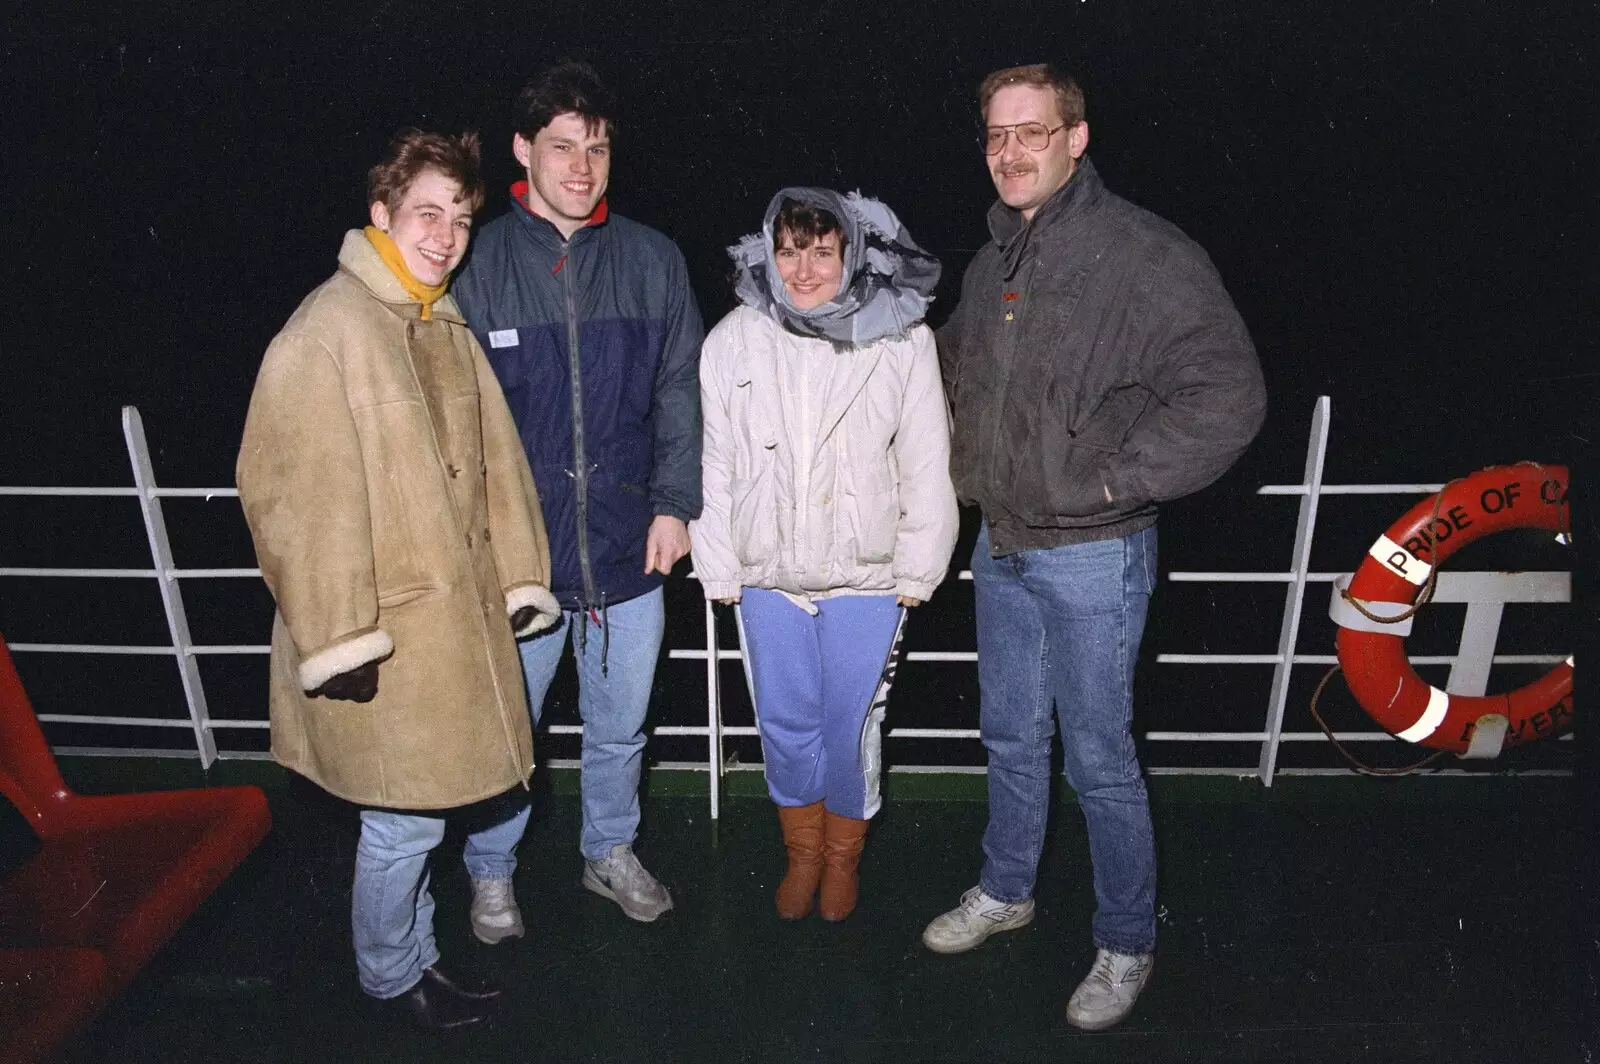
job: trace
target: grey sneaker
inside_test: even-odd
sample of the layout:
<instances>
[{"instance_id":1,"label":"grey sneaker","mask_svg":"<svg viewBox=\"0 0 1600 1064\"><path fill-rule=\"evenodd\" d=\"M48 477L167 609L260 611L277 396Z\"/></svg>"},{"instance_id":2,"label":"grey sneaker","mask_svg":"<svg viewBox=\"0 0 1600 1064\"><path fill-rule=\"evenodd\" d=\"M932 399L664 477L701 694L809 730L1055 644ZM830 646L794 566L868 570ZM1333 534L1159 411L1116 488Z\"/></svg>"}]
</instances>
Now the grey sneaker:
<instances>
[{"instance_id":1,"label":"grey sneaker","mask_svg":"<svg viewBox=\"0 0 1600 1064\"><path fill-rule=\"evenodd\" d=\"M474 936L485 944L494 945L507 938L524 936L524 925L510 879L484 879L472 878L473 895L470 910L471 923Z\"/></svg>"},{"instance_id":2,"label":"grey sneaker","mask_svg":"<svg viewBox=\"0 0 1600 1064\"><path fill-rule=\"evenodd\" d=\"M973 887L963 894L958 907L935 918L924 930L922 940L925 946L934 952L946 954L963 952L977 947L993 933L1021 928L1030 923L1034 916L1035 904L1032 899L1011 903L999 901L989 896L979 887Z\"/></svg>"},{"instance_id":3,"label":"grey sneaker","mask_svg":"<svg viewBox=\"0 0 1600 1064\"><path fill-rule=\"evenodd\" d=\"M605 898L615 901L629 918L642 922L651 922L674 907L669 891L643 867L629 844L614 846L608 858L587 861L581 882L584 887Z\"/></svg>"},{"instance_id":4,"label":"grey sneaker","mask_svg":"<svg viewBox=\"0 0 1600 1064\"><path fill-rule=\"evenodd\" d=\"M1116 1025L1128 1015L1149 977L1153 967L1153 953L1130 955L1099 949L1091 972L1078 986L1069 1000L1066 1011L1067 1020L1074 1026L1087 1031L1100 1031Z\"/></svg>"}]
</instances>

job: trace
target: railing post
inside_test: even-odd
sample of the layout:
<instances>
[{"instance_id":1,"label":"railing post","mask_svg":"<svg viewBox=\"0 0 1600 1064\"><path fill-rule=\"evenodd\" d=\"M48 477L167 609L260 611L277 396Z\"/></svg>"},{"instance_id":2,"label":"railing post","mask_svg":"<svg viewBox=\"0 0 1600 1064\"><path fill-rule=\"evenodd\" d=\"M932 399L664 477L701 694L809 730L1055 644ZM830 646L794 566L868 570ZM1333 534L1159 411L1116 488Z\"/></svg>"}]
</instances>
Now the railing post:
<instances>
[{"instance_id":1,"label":"railing post","mask_svg":"<svg viewBox=\"0 0 1600 1064\"><path fill-rule=\"evenodd\" d=\"M1460 643L1446 683L1448 693L1481 697L1486 692L1505 603L1497 601L1470 601L1467 606Z\"/></svg>"},{"instance_id":2,"label":"railing post","mask_svg":"<svg viewBox=\"0 0 1600 1064\"><path fill-rule=\"evenodd\" d=\"M708 701L708 743L710 803L710 817L714 824L719 819L720 809L720 786L723 767L721 699L720 694L720 663L716 621L712 601L708 598L704 602L706 634Z\"/></svg>"},{"instance_id":3,"label":"railing post","mask_svg":"<svg viewBox=\"0 0 1600 1064\"><path fill-rule=\"evenodd\" d=\"M1292 671L1322 482L1331 408L1329 396L1320 396L1315 403L1302 485L1304 490L1299 507L1292 561L1292 578L1288 586L1269 701L1268 713L1258 772L1263 785L1270 787L1275 777L1287 698Z\"/></svg>"},{"instance_id":4,"label":"railing post","mask_svg":"<svg viewBox=\"0 0 1600 1064\"><path fill-rule=\"evenodd\" d=\"M138 499L146 529L173 646L203 769L209 769L217 758L215 741L209 726L209 715L197 659L191 651L192 644L174 562L140 415L136 407L126 405L122 410L123 429L132 467Z\"/></svg>"}]
</instances>

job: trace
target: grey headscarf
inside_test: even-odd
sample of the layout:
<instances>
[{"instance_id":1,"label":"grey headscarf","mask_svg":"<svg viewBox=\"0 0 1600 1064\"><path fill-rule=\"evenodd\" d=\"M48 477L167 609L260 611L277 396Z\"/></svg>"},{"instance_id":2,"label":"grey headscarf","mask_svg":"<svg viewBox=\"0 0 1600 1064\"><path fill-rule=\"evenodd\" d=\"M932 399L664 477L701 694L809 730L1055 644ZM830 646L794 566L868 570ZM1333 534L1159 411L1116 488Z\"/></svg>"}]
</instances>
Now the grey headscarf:
<instances>
[{"instance_id":1,"label":"grey headscarf","mask_svg":"<svg viewBox=\"0 0 1600 1064\"><path fill-rule=\"evenodd\" d=\"M863 343L903 333L924 318L941 271L939 260L919 247L887 205L854 192L846 195L825 188L793 187L781 190L768 205L761 231L747 236L728 250L739 271L735 289L739 301L772 317L793 332L843 343ZM841 292L831 301L806 311L793 306L779 273L773 251L773 222L786 199L827 210L839 219L846 239Z\"/></svg>"}]
</instances>

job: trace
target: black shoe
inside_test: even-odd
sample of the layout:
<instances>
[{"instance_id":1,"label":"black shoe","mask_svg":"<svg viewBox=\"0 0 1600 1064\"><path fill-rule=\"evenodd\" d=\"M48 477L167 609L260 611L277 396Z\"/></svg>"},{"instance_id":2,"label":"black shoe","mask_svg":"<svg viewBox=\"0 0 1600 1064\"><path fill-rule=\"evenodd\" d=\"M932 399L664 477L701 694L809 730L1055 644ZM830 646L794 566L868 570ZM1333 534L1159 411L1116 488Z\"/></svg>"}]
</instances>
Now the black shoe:
<instances>
[{"instance_id":1,"label":"black shoe","mask_svg":"<svg viewBox=\"0 0 1600 1064\"><path fill-rule=\"evenodd\" d=\"M421 980L405 993L380 1003L383 1010L391 1014L403 1014L412 1022L425 1029L439 1031L463 1027L480 1022L485 1018L484 1003L460 993L434 973L432 969L426 969Z\"/></svg>"},{"instance_id":2,"label":"black shoe","mask_svg":"<svg viewBox=\"0 0 1600 1064\"><path fill-rule=\"evenodd\" d=\"M491 1001L501 996L501 989L484 980L467 978L460 973L446 973L439 965L424 969L422 982L434 984L439 989L472 1001Z\"/></svg>"}]
</instances>

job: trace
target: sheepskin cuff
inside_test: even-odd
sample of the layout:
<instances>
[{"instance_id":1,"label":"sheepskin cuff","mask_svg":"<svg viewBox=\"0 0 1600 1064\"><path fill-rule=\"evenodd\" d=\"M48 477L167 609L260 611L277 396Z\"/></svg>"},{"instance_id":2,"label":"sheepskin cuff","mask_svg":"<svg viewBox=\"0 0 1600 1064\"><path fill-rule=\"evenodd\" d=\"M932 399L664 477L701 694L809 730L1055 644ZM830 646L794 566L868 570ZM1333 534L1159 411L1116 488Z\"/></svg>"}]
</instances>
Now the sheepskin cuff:
<instances>
[{"instance_id":1,"label":"sheepskin cuff","mask_svg":"<svg viewBox=\"0 0 1600 1064\"><path fill-rule=\"evenodd\" d=\"M551 627L559 621L562 612L559 602L546 587L536 584L524 584L508 591L506 597L508 617L514 616L521 608L533 606L538 612L526 626L514 632L515 637L522 638Z\"/></svg>"},{"instance_id":2,"label":"sheepskin cuff","mask_svg":"<svg viewBox=\"0 0 1600 1064\"><path fill-rule=\"evenodd\" d=\"M298 675L302 690L308 693L316 690L334 676L351 671L371 662L384 659L393 654L395 648L391 637L381 629L375 629L329 647L302 661L299 666Z\"/></svg>"}]
</instances>

